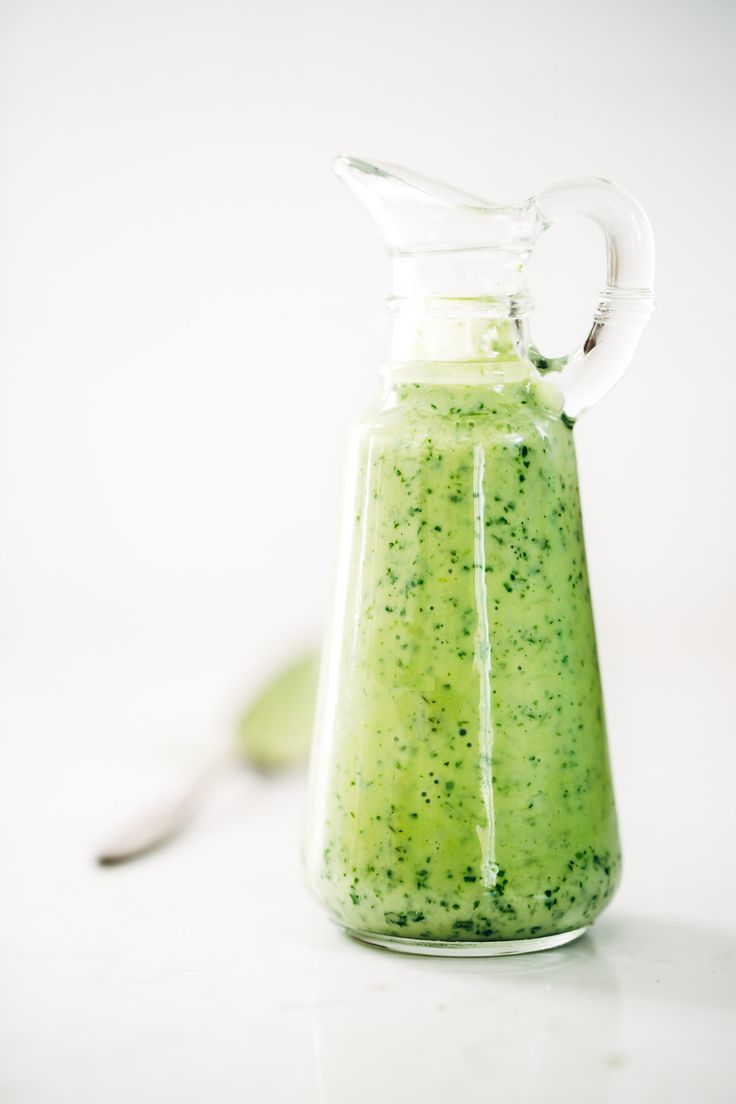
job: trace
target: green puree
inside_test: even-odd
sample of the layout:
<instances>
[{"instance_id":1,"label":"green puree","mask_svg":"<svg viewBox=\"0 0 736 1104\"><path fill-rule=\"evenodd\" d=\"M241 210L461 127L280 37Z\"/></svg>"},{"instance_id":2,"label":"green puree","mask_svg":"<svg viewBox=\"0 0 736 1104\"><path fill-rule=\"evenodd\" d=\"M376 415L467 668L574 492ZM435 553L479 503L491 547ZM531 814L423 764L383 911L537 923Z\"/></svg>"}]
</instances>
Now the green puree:
<instances>
[{"instance_id":1,"label":"green puree","mask_svg":"<svg viewBox=\"0 0 736 1104\"><path fill-rule=\"evenodd\" d=\"M519 378L499 384L394 383L360 434L358 487L340 649L334 659L331 745L325 783L327 809L314 883L338 920L353 930L418 939L478 941L535 938L590 924L611 898L619 876L620 859L579 503L572 431L544 399L543 385Z\"/></svg>"}]
</instances>

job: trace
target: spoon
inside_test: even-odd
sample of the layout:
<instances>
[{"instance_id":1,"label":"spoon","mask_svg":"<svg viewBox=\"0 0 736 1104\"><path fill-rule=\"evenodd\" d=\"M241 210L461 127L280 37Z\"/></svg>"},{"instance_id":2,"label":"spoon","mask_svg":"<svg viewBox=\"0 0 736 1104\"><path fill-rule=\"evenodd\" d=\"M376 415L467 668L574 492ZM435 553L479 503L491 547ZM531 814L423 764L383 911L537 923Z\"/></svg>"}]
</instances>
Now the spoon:
<instances>
[{"instance_id":1,"label":"spoon","mask_svg":"<svg viewBox=\"0 0 736 1104\"><path fill-rule=\"evenodd\" d=\"M193 821L205 795L215 780L245 765L262 773L275 774L304 763L308 754L316 698L319 655L312 651L294 661L270 680L243 712L236 723L234 744L209 762L176 797L137 817L110 837L97 851L96 860L99 865L110 866L125 863L161 847L179 836Z\"/></svg>"}]
</instances>

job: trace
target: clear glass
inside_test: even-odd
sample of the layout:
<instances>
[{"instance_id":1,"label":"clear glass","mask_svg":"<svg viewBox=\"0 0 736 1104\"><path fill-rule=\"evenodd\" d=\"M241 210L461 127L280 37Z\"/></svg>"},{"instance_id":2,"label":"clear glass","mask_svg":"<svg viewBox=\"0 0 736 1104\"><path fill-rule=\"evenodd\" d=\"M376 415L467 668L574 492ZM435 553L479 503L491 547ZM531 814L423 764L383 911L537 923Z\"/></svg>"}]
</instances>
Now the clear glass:
<instances>
[{"instance_id":1,"label":"clear glass","mask_svg":"<svg viewBox=\"0 0 736 1104\"><path fill-rule=\"evenodd\" d=\"M610 901L619 879L620 854L581 518L572 425L562 381L568 363L542 376L528 349L522 258L539 223L530 209L487 208L498 224L477 251L467 244L472 216L461 202L461 245L452 236L452 208L459 194L442 191L432 233L445 236L445 273L439 273L436 237L421 239L422 217L403 218L414 241L399 240L392 175L393 248L398 251L391 361L385 368L383 393L354 432L334 622L325 653L311 770L306 856L308 883L339 924L362 939L395 949L434 954L506 954L558 945L580 935ZM427 207L426 184L406 179L402 213L418 188ZM480 280L479 295L436 294L436 289L469 291ZM371 192L371 211L383 225L380 197Z\"/></svg>"}]
</instances>

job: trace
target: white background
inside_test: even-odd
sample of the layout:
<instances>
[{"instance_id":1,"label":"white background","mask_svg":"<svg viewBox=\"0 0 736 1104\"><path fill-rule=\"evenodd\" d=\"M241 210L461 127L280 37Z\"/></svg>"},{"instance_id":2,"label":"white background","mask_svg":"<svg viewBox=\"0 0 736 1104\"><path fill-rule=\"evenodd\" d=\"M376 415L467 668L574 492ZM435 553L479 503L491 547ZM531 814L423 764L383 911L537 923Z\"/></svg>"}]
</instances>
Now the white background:
<instances>
[{"instance_id":1,"label":"white background","mask_svg":"<svg viewBox=\"0 0 736 1104\"><path fill-rule=\"evenodd\" d=\"M321 634L332 578L342 443L347 422L370 399L385 346L388 268L376 230L330 173L338 152L397 162L495 200L518 200L568 176L605 175L627 186L650 213L658 248L657 310L628 375L576 429L588 544L627 867L607 935L628 1005L623 1042L607 1045L606 999L591 1014L603 1058L582 1072L582 1099L680 1099L710 1070L710 1100L727 1099L721 990L714 999L690 949L722 946L714 932L733 923L734 631L734 248L736 7L726 2L392 2L123 2L0 0L0 620L4 938L5 1101L346 1100L351 1047L310 1041L285 1007L315 990L307 967L326 922L303 901L295 865L285 882L252 879L272 830L278 855L295 853L301 783L260 793L253 821L233 808L178 848L106 879L87 862L97 837L132 804L227 738L229 720L266 672ZM603 275L601 246L592 227L571 224L548 233L532 265L536 341L554 355L581 340ZM663 1029L637 1068L634 1041L650 1007L631 980L654 969L645 954L656 942L670 950L670 975L686 978L661 1007L708 1006L715 1049L706 1063L704 1033L670 1083L665 1057L679 1036ZM502 983L521 1035L529 1006L543 1019L546 1044L530 1051L544 1079L558 1042L544 1025L551 981L538 965L526 989L505 963ZM472 1087L482 1065L460 1046L466 1024L456 1020L442 1069ZM357 951L324 934L324 976L372 973ZM416 1005L429 976L373 957L374 969ZM197 1076L158 1082L161 1048L196 1053ZM279 1040L305 1054L313 1085L269 1063ZM137 986L154 960L155 1007L139 1040ZM420 1036L415 1051L392 1051L398 1086L417 1074ZM244 981L257 939L270 948L259 985ZM481 999L447 971L429 975L467 1001ZM245 1043L231 1021L260 1025L263 1044ZM344 998L362 1032L363 1007L348 979ZM208 1029L181 1010L211 1000ZM106 1074L112 1064L128 1071L114 1096ZM571 987L558 1000L590 1020ZM284 902L293 901L293 922L282 928ZM375 1021L399 1015L391 1001ZM329 1054L348 1053L337 1072ZM101 1059L87 1066L87 1044Z\"/></svg>"}]
</instances>

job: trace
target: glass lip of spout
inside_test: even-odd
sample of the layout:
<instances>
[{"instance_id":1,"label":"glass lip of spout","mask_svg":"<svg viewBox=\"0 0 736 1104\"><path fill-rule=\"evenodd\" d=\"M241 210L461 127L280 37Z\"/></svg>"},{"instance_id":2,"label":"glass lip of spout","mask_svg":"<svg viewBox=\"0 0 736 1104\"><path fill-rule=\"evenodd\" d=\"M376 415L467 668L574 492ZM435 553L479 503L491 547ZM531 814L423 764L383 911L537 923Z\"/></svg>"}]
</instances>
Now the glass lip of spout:
<instances>
[{"instance_id":1,"label":"glass lip of spout","mask_svg":"<svg viewBox=\"0 0 736 1104\"><path fill-rule=\"evenodd\" d=\"M369 212L381 230L391 255L408 255L502 249L528 254L544 227L544 222L533 197L518 205L502 205L459 190L402 167L381 162L370 163L358 158L339 156L334 163L335 172L348 186Z\"/></svg>"},{"instance_id":2,"label":"glass lip of spout","mask_svg":"<svg viewBox=\"0 0 736 1104\"><path fill-rule=\"evenodd\" d=\"M514 295L525 288L525 263L545 224L534 198L517 205L501 205L458 190L398 166L342 156L335 160L335 171L370 214L382 233L393 263L393 295L400 297L427 296L470 298Z\"/></svg>"}]
</instances>

